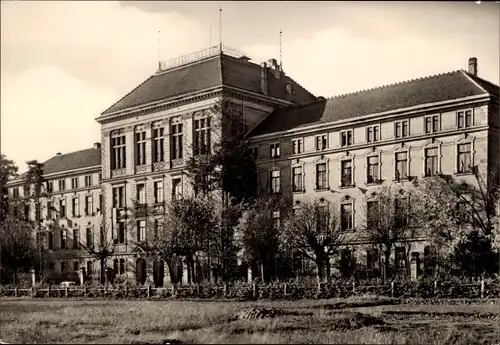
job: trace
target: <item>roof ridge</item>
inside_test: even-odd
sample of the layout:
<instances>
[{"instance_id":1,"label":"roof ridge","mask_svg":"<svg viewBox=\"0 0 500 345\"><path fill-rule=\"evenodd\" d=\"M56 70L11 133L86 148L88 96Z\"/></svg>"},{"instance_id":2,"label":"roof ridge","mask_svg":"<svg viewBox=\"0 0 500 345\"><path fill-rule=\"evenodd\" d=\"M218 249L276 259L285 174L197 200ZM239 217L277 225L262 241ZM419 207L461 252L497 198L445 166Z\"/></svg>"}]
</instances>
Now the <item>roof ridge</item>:
<instances>
[{"instance_id":1,"label":"roof ridge","mask_svg":"<svg viewBox=\"0 0 500 345\"><path fill-rule=\"evenodd\" d=\"M474 78L480 79L480 80L490 84L495 87L500 87L499 85L497 85L494 83L488 80L483 78L476 75L471 75L468 71L464 70L462 71L469 76L473 77Z\"/></svg>"},{"instance_id":2,"label":"roof ridge","mask_svg":"<svg viewBox=\"0 0 500 345\"><path fill-rule=\"evenodd\" d=\"M93 147L89 147L91 148L82 149L65 153L61 153L60 155L56 155L48 159L47 161L55 157L60 157L72 154L78 153L83 151L96 150L100 150L98 149Z\"/></svg>"},{"instance_id":3,"label":"roof ridge","mask_svg":"<svg viewBox=\"0 0 500 345\"><path fill-rule=\"evenodd\" d=\"M380 89L392 87L398 85L406 84L420 80L429 79L440 76L445 75L451 74L459 72L459 70L454 70L456 71L445 72L411 79L401 81L383 85L365 89L363 89L352 92L327 97L327 99L334 99L347 96Z\"/></svg>"}]
</instances>

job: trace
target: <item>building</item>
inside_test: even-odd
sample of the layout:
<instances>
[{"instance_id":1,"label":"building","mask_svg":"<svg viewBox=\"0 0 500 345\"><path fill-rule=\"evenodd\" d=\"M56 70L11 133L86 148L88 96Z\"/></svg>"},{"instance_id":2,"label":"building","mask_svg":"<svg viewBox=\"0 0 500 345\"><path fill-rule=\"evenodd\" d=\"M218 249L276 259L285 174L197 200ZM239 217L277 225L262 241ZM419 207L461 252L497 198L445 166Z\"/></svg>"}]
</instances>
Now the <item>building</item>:
<instances>
[{"instance_id":1,"label":"building","mask_svg":"<svg viewBox=\"0 0 500 345\"><path fill-rule=\"evenodd\" d=\"M12 199L11 210L13 215L33 221L40 221L40 235L42 246L42 270L44 275L48 277L59 274L68 275L83 269L86 276L92 276L98 267L95 258L91 256L86 248L94 245L102 222L101 163L101 145L97 142L92 148L65 154L58 153L44 163L44 180L40 202L40 215L36 216L35 198L33 196L33 189L29 190L24 183L25 173L9 182L9 191Z\"/></svg>"},{"instance_id":2,"label":"building","mask_svg":"<svg viewBox=\"0 0 500 345\"><path fill-rule=\"evenodd\" d=\"M147 260L142 244L147 241L150 218L140 216L146 205L154 206L159 215L167 203L178 195L190 193L190 186L184 172L188 157L212 150L218 134L214 125L218 114L213 113L214 105L221 99L226 101L244 120L258 156L260 195L264 197L276 194L296 205L308 198L340 201L350 231L361 221L361 203L367 192L384 183L396 183L403 188L418 179L432 174L447 173L468 177L471 163L487 168L497 165L500 152L499 135L499 87L477 77L477 59L470 59L469 71L457 71L330 98L316 97L287 75L274 58L263 64L256 64L243 54L228 48L213 47L159 66L159 70L105 111L96 120L101 124L101 147L55 157L45 163L46 178L58 185L64 178L68 186L72 178L90 173L102 175L99 184L90 188L56 189L45 202L54 202L60 213L65 202L74 203L73 195L100 195L99 214L59 220L53 227L68 229L86 229L91 226L112 239L115 250L108 263L120 277L128 277L142 284L147 280L160 284L164 281L167 270ZM44 254L48 267L62 270L64 260L82 263L91 259L78 249L66 251L55 249ZM93 152L93 160L74 159L84 165L74 165L66 156L86 155L86 151ZM17 199L22 181L18 179L9 183L12 197ZM129 224L125 218L132 211L136 216L136 224ZM66 232L60 232L59 238L64 238ZM56 170L50 168L51 164L59 166ZM73 263L72 269L80 267Z\"/></svg>"}]
</instances>

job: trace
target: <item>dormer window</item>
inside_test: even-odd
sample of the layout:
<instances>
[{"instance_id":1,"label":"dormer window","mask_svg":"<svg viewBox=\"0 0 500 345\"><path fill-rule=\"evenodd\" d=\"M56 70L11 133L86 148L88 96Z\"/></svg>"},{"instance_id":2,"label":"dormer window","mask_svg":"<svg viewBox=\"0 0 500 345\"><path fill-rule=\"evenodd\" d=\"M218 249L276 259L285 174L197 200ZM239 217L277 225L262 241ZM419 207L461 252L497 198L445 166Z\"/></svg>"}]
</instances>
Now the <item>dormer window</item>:
<instances>
[{"instance_id":1,"label":"dormer window","mask_svg":"<svg viewBox=\"0 0 500 345\"><path fill-rule=\"evenodd\" d=\"M292 83L287 83L286 86L286 90L288 94L295 94L294 88Z\"/></svg>"}]
</instances>

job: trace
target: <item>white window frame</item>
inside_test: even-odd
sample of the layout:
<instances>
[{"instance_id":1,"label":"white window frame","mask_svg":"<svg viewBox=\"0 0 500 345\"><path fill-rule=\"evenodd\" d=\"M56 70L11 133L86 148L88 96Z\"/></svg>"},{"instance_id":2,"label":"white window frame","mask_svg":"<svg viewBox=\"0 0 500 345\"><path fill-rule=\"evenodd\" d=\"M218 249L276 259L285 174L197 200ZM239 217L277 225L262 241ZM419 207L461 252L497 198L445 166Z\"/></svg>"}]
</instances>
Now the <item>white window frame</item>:
<instances>
[{"instance_id":1,"label":"white window frame","mask_svg":"<svg viewBox=\"0 0 500 345\"><path fill-rule=\"evenodd\" d=\"M394 182L403 181L407 181L411 175L410 168L411 164L411 154L410 156L411 151L411 147L407 146L403 146L398 148L394 150L393 155L393 180ZM407 161L406 165L407 173L407 177L405 178L397 178L396 170L397 168L397 164L396 155L399 153L403 153L406 152L407 156Z\"/></svg>"},{"instance_id":2,"label":"white window frame","mask_svg":"<svg viewBox=\"0 0 500 345\"><path fill-rule=\"evenodd\" d=\"M429 114L431 115L426 115L423 117L424 125L424 133L427 134L431 134L439 132L441 129L441 114ZM431 120L431 131L429 132L427 131L426 124L428 118L432 119ZM437 129L434 128L434 119L436 116L438 120Z\"/></svg>"},{"instance_id":3,"label":"white window frame","mask_svg":"<svg viewBox=\"0 0 500 345\"><path fill-rule=\"evenodd\" d=\"M434 141L430 141L423 145L422 152L423 159L422 172L422 177L427 177L426 170L426 165L427 159L426 153L427 149L437 149L437 160L438 158L437 167L437 171L436 175L440 175L442 172L442 143L440 142Z\"/></svg>"},{"instance_id":4,"label":"white window frame","mask_svg":"<svg viewBox=\"0 0 500 345\"><path fill-rule=\"evenodd\" d=\"M350 201L345 201L341 202L340 206L340 231L346 232L353 231L354 231L355 227L355 209L354 200ZM343 215L342 210L344 205L348 205L351 206L351 227L347 229L344 229L342 226L343 222L342 217Z\"/></svg>"},{"instance_id":5,"label":"white window frame","mask_svg":"<svg viewBox=\"0 0 500 345\"><path fill-rule=\"evenodd\" d=\"M371 151L367 153L365 160L365 183L366 185L373 184L379 184L382 179L381 175L382 169L381 170L382 162L382 156L381 151ZM378 159L378 170L377 168L378 179L374 181L370 182L368 181L369 171L369 159L372 157L377 157Z\"/></svg>"},{"instance_id":6,"label":"white window frame","mask_svg":"<svg viewBox=\"0 0 500 345\"><path fill-rule=\"evenodd\" d=\"M295 155L304 153L304 142L303 138L292 139L292 154ZM294 149L297 147L297 150Z\"/></svg>"},{"instance_id":7,"label":"white window frame","mask_svg":"<svg viewBox=\"0 0 500 345\"><path fill-rule=\"evenodd\" d=\"M410 136L410 119L402 119L394 122L394 138L398 139L401 138L405 138ZM397 124L400 124L401 126L401 134L399 137L397 134ZM405 136L404 134L403 127L403 123L406 122L407 126L407 132Z\"/></svg>"},{"instance_id":8,"label":"white window frame","mask_svg":"<svg viewBox=\"0 0 500 345\"><path fill-rule=\"evenodd\" d=\"M354 130L352 129L348 129L340 131L340 147L349 147L354 145ZM346 143L344 146L342 140L345 132L347 141L348 135L346 134L351 133L351 142L350 144L346 142Z\"/></svg>"},{"instance_id":9,"label":"white window frame","mask_svg":"<svg viewBox=\"0 0 500 345\"><path fill-rule=\"evenodd\" d=\"M349 152L340 158L339 163L340 161L339 170L339 175L338 173L339 179L339 187L342 188L350 188L355 186L355 155ZM345 186L342 185L342 175L343 171L342 169L342 165L344 161L350 161L351 163L351 183Z\"/></svg>"},{"instance_id":10,"label":"white window frame","mask_svg":"<svg viewBox=\"0 0 500 345\"><path fill-rule=\"evenodd\" d=\"M467 108L469 109L458 110L456 113L456 128L459 129L463 129L470 128L474 126L474 108ZM465 125L467 124L466 118L467 120L467 115L466 117L467 112L470 112L471 117L471 121L469 126ZM460 122L459 119L461 113L463 116L463 126L460 126Z\"/></svg>"},{"instance_id":11,"label":"white window frame","mask_svg":"<svg viewBox=\"0 0 500 345\"><path fill-rule=\"evenodd\" d=\"M459 145L464 144L470 144L471 146L471 167L474 167L475 161L475 137L469 136L468 136L464 134L460 139L456 141L454 147L455 145L454 151L455 149L455 159L454 157L455 164L454 173L457 175L463 175L472 174L472 171L466 172L459 172L459 160L458 155L459 151L458 149Z\"/></svg>"},{"instance_id":12,"label":"white window frame","mask_svg":"<svg viewBox=\"0 0 500 345\"><path fill-rule=\"evenodd\" d=\"M330 171L331 173L330 164L330 159L326 157L322 156L315 161L314 162L314 177L313 175L314 181L314 190L317 191L325 191L330 189ZM317 168L319 164L325 164L326 166L326 187L324 188L319 189L317 183Z\"/></svg>"},{"instance_id":13,"label":"white window frame","mask_svg":"<svg viewBox=\"0 0 500 345\"><path fill-rule=\"evenodd\" d=\"M323 133L315 136L315 150L318 151L323 151L328 149L329 144L328 139L328 135L327 133Z\"/></svg>"},{"instance_id":14,"label":"white window frame","mask_svg":"<svg viewBox=\"0 0 500 345\"><path fill-rule=\"evenodd\" d=\"M371 125L366 127L366 142L369 143L379 142L381 139L381 128L380 124L374 124L376 125ZM370 128L372 131L373 137L371 141L369 135Z\"/></svg>"},{"instance_id":15,"label":"white window frame","mask_svg":"<svg viewBox=\"0 0 500 345\"><path fill-rule=\"evenodd\" d=\"M282 190L282 185L281 181L282 177L281 170L279 167L275 167L269 170L269 172L270 181L269 182L269 190L271 195L280 194ZM273 182L276 177L278 180L278 189L277 191L273 191ZM273 173L277 172L278 172L278 176L273 176Z\"/></svg>"},{"instance_id":16,"label":"white window frame","mask_svg":"<svg viewBox=\"0 0 500 345\"><path fill-rule=\"evenodd\" d=\"M304 162L297 162L291 165L291 181L292 193L303 193L305 190L305 166ZM300 168L302 169L301 180L302 188L299 190L295 191L294 188L294 173L293 175L294 168Z\"/></svg>"},{"instance_id":17,"label":"white window frame","mask_svg":"<svg viewBox=\"0 0 500 345\"><path fill-rule=\"evenodd\" d=\"M280 142L279 144L279 142L269 143L269 151L270 157L271 159L275 159L280 158L281 154Z\"/></svg>"}]
</instances>

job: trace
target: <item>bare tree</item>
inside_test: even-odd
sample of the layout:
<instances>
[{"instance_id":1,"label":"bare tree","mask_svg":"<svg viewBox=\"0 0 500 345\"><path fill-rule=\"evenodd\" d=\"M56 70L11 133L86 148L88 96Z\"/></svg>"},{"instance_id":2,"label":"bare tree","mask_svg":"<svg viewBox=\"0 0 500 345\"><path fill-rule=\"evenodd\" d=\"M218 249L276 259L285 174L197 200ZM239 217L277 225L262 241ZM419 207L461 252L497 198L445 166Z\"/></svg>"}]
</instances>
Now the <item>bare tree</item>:
<instances>
[{"instance_id":1,"label":"bare tree","mask_svg":"<svg viewBox=\"0 0 500 345\"><path fill-rule=\"evenodd\" d=\"M100 283L103 284L106 282L106 262L108 258L113 256L115 251L115 240L112 235L112 232L103 219L101 227L97 230L92 228L91 236L87 237L85 242L81 241L80 246L88 252L88 253L99 261L100 269Z\"/></svg>"},{"instance_id":2,"label":"bare tree","mask_svg":"<svg viewBox=\"0 0 500 345\"><path fill-rule=\"evenodd\" d=\"M405 269L408 274L410 269L409 262L409 257L412 245L421 235L420 226L420 220L419 216L422 209L418 203L418 199L415 194L410 193L405 195L403 190L396 186L382 186L373 198L367 199L364 213L366 217L364 225L360 227L361 237L373 245L378 247L384 255L384 277L390 274L390 259L394 249L398 246L405 248Z\"/></svg>"},{"instance_id":3,"label":"bare tree","mask_svg":"<svg viewBox=\"0 0 500 345\"><path fill-rule=\"evenodd\" d=\"M312 261L316 264L318 281L323 281L325 278L325 267L327 277L330 278L330 258L338 253L339 246L348 244L349 236L348 232L343 231L340 210L340 205L333 203L328 203L317 201L311 202L304 202L300 204L301 207L288 215L283 225L279 227L279 237L282 250L283 249L298 253L302 256Z\"/></svg>"}]
</instances>

